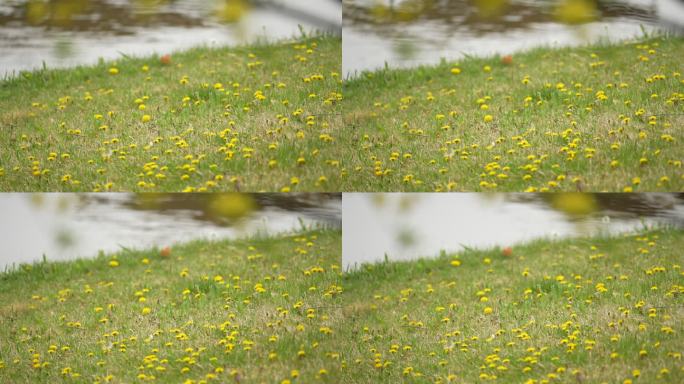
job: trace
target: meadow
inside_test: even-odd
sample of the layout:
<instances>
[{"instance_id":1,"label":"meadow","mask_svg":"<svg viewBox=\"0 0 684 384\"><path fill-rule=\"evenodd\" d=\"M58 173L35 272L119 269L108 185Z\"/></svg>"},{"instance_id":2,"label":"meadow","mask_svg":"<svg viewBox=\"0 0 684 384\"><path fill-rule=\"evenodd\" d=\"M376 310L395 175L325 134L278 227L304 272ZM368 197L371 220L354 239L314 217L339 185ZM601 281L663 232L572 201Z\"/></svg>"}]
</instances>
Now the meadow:
<instances>
[{"instance_id":1,"label":"meadow","mask_svg":"<svg viewBox=\"0 0 684 384\"><path fill-rule=\"evenodd\" d=\"M684 188L682 161L684 133L684 67L681 60L684 55L684 38L662 36L611 44L607 43L571 48L538 48L518 54L480 58L468 57L461 61L407 69L386 69L362 73L344 81L344 120L346 145L358 150L344 165L349 174L342 189L358 191L611 191L615 192L658 191L678 191Z\"/></svg>"},{"instance_id":2,"label":"meadow","mask_svg":"<svg viewBox=\"0 0 684 384\"><path fill-rule=\"evenodd\" d=\"M229 241L196 241L166 249L133 250L69 262L45 262L22 266L0 276L0 383L86 382L91 383L171 382L184 383L254 383L339 382L339 346L331 343L340 323L340 281L341 233L334 230L317 230L273 237L258 237Z\"/></svg>"},{"instance_id":3,"label":"meadow","mask_svg":"<svg viewBox=\"0 0 684 384\"><path fill-rule=\"evenodd\" d=\"M466 251L418 261L369 264L343 275L345 321L336 332L338 347L349 365L342 372L342 382L365 383L462 383L485 382L521 383L681 383L684 379L684 324L681 320L684 315L684 257L681 253L684 238L682 230L659 230L613 237L582 238L551 241L540 240L510 248Z\"/></svg>"},{"instance_id":4,"label":"meadow","mask_svg":"<svg viewBox=\"0 0 684 384\"><path fill-rule=\"evenodd\" d=\"M543 383L560 382L623 383L680 383L684 378L683 352L684 258L679 251L684 244L683 231L664 229L620 236L537 241L508 248L476 249L416 261L369 264L343 274L340 268L340 231L322 230L285 235L216 242L196 241L166 249L131 250L70 262L40 262L0 274L0 382L87 382L91 383L156 382L201 383L220 382L293 383L498 382Z\"/></svg>"},{"instance_id":5,"label":"meadow","mask_svg":"<svg viewBox=\"0 0 684 384\"><path fill-rule=\"evenodd\" d=\"M332 36L302 37L295 40L255 44L229 48L197 48L168 55L141 57L122 56L119 60L68 69L43 69L0 80L0 124L4 129L0 141L0 191L179 191L194 192L217 191L339 191L340 157L337 142L339 137L341 89L341 38Z\"/></svg>"}]
</instances>

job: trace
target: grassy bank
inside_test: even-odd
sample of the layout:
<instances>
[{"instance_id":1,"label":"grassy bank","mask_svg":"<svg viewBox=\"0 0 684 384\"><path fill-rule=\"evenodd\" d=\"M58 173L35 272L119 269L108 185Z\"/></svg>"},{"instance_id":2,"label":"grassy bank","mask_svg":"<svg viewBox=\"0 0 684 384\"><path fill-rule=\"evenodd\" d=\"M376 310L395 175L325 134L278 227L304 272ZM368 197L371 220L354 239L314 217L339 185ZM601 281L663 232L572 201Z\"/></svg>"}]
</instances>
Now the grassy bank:
<instances>
[{"instance_id":1,"label":"grassy bank","mask_svg":"<svg viewBox=\"0 0 684 384\"><path fill-rule=\"evenodd\" d=\"M684 68L680 58L684 56L684 38L657 38L644 41L561 49L536 49L510 57L470 58L459 62L412 69L369 72L345 82L345 125L348 129L350 145L360 152L344 165L350 170L344 190L381 191L478 191L489 190L512 191L676 191L684 189L682 158L684 151Z\"/></svg>"},{"instance_id":2,"label":"grassy bank","mask_svg":"<svg viewBox=\"0 0 684 384\"><path fill-rule=\"evenodd\" d=\"M198 48L164 57L126 58L93 66L70 69L51 69L27 73L0 82L0 126L4 127L0 141L0 191L103 191L107 190L148 191L288 191L338 191L339 159L337 148L341 82L340 78L341 42L340 37L319 37L290 42L217 49Z\"/></svg>"},{"instance_id":3,"label":"grassy bank","mask_svg":"<svg viewBox=\"0 0 684 384\"><path fill-rule=\"evenodd\" d=\"M339 273L341 240L339 231L317 231L288 236L217 242L196 241L173 248L169 257L162 257L159 250L134 251L73 262L39 264L0 276L0 383L81 382L93 383L170 382L282 383L285 379L295 382L339 382L339 357L330 332L339 327Z\"/></svg>"},{"instance_id":4,"label":"grassy bank","mask_svg":"<svg viewBox=\"0 0 684 384\"><path fill-rule=\"evenodd\" d=\"M335 335L346 341L342 353L350 365L344 372L344 382L366 383L425 382L445 382L568 383L674 383L684 381L684 364L681 359L684 342L683 257L684 234L680 231L660 231L613 238L578 239L553 242L539 241L513 248L510 256L504 256L502 250L471 251L430 260L370 265L344 276L345 324Z\"/></svg>"},{"instance_id":5,"label":"grassy bank","mask_svg":"<svg viewBox=\"0 0 684 384\"><path fill-rule=\"evenodd\" d=\"M398 382L589 382L596 383L681 382L684 377L682 358L684 294L681 248L684 242L683 232L666 230L619 237L536 242L514 247L510 256L497 249L466 252L430 260L370 265L340 277L340 232L318 231L289 236L217 242L198 241L175 247L167 258L157 250L133 251L73 262L37 264L0 276L0 379L4 382L249 382L268 383L351 382L355 383Z\"/></svg>"}]
</instances>

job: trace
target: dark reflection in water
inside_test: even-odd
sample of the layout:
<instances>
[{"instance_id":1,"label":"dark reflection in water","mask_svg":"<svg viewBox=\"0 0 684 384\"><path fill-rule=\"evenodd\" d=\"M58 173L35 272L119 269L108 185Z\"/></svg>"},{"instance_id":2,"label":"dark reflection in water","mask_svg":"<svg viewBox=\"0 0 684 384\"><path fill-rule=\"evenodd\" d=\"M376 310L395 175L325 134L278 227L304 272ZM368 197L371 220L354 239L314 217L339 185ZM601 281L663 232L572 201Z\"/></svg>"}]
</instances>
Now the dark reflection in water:
<instances>
[{"instance_id":1,"label":"dark reflection in water","mask_svg":"<svg viewBox=\"0 0 684 384\"><path fill-rule=\"evenodd\" d=\"M349 76L364 70L382 67L386 61L392 67L411 66L435 62L442 58L457 59L467 55L485 55L510 53L515 50L550 44L573 45L600 40L612 40L630 38L659 30L681 33L684 26L684 2L675 0L427 0L345 0L343 9L344 31L344 52L343 69Z\"/></svg>"},{"instance_id":2,"label":"dark reflection in water","mask_svg":"<svg viewBox=\"0 0 684 384\"><path fill-rule=\"evenodd\" d=\"M110 32L123 35L135 33L135 28L146 27L175 26L194 27L206 24L199 16L191 13L180 13L181 8L172 8L157 2L146 4L142 2L118 3L103 0L71 1L51 1L47 2L25 1L10 2L0 16L0 26L6 26L25 27L29 26L40 27L50 30L102 32Z\"/></svg>"},{"instance_id":3,"label":"dark reflection in water","mask_svg":"<svg viewBox=\"0 0 684 384\"><path fill-rule=\"evenodd\" d=\"M684 193L673 193L669 194L657 193L640 193L636 194L616 193L574 193L552 194L514 194L505 195L506 200L512 202L526 202L534 204L538 204L565 214L568 220L575 220L580 221L592 218L628 218L661 218L663 223L684 228Z\"/></svg>"},{"instance_id":4,"label":"dark reflection in water","mask_svg":"<svg viewBox=\"0 0 684 384\"><path fill-rule=\"evenodd\" d=\"M146 193L133 195L121 203L122 206L131 209L145 211L153 211L161 214L174 216L177 212L186 211L191 213L193 220L208 221L218 226L230 225L236 220L240 220L245 216L259 211L276 209L285 212L301 215L320 222L337 227L341 226L340 208L334 205L341 200L341 193L308 193L288 194L260 193L250 194L246 193L202 194L168 193ZM221 209L221 204L231 205L235 208L229 212ZM102 203L107 203L107 199L100 198L96 195L87 195L93 199L98 200Z\"/></svg>"},{"instance_id":5,"label":"dark reflection in water","mask_svg":"<svg viewBox=\"0 0 684 384\"><path fill-rule=\"evenodd\" d=\"M119 35L135 34L138 28L172 27L187 27L209 26L218 23L234 23L253 10L273 10L304 23L317 25L321 29L339 30L339 26L333 17L326 17L309 8L297 7L292 1L248 0L205 1L181 0L138 0L114 2L105 0L53 0L45 1L15 0L5 2L0 17L0 26L37 26L52 30L56 30L121 34Z\"/></svg>"},{"instance_id":6,"label":"dark reflection in water","mask_svg":"<svg viewBox=\"0 0 684 384\"><path fill-rule=\"evenodd\" d=\"M343 225L343 264L346 269L368 262L381 261L386 255L391 260L403 260L438 255L442 250L457 251L467 247L482 248L496 246L506 246L539 238L548 238L613 234L660 226L684 228L684 194L649 193L631 194L599 194L577 193L539 194L495 194L475 193L453 194L373 194L344 194L343 207L345 218Z\"/></svg>"},{"instance_id":7,"label":"dark reflection in water","mask_svg":"<svg viewBox=\"0 0 684 384\"><path fill-rule=\"evenodd\" d=\"M384 25L412 23L423 21L433 21L441 23L451 31L468 30L474 33L501 32L514 29L529 29L536 23L546 23L559 22L558 0L520 0L502 1L492 7L477 4L486 1L460 0L438 1L431 0L386 2L361 1L347 0L345 4L343 14L345 25L363 26L374 25L376 29ZM605 20L627 18L648 22L658 22L654 1L646 1L637 1L635 5L624 1L598 1L590 14L578 16L577 22L599 19Z\"/></svg>"},{"instance_id":8,"label":"dark reflection in water","mask_svg":"<svg viewBox=\"0 0 684 384\"><path fill-rule=\"evenodd\" d=\"M80 257L94 257L101 251L108 252L131 248L161 247L198 238L232 238L262 234L273 234L314 227L341 228L341 194L240 194L236 193L216 194L118 194L5 194L0 197L0 212L4 212L0 220L0 271L13 265L40 260L44 254L48 260L65 260Z\"/></svg>"},{"instance_id":9,"label":"dark reflection in water","mask_svg":"<svg viewBox=\"0 0 684 384\"><path fill-rule=\"evenodd\" d=\"M341 34L341 2L337 0L78 0L7 0L0 3L0 74L12 75L21 70L39 68L45 63L48 67L95 63L99 58L114 59L132 55L162 54L199 45L231 45L259 40L275 40L299 36L301 30L309 33L314 31Z\"/></svg>"}]
</instances>

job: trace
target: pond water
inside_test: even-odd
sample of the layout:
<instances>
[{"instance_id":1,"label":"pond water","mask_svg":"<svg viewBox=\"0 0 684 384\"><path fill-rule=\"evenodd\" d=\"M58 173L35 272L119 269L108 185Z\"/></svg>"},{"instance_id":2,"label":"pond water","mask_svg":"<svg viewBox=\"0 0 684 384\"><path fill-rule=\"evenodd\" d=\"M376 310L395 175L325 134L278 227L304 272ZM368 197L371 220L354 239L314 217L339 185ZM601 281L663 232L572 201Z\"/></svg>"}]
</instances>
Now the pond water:
<instances>
[{"instance_id":1,"label":"pond water","mask_svg":"<svg viewBox=\"0 0 684 384\"><path fill-rule=\"evenodd\" d=\"M168 246L198 238L207 239L233 238L262 234L273 234L298 230L303 227L341 227L341 194L127 194L123 193L101 194L47 194L2 194L0 200L0 272L19 264L41 260L44 254L47 260L66 260L82 257L94 257L101 251L108 253L124 249Z\"/></svg>"},{"instance_id":2,"label":"pond water","mask_svg":"<svg viewBox=\"0 0 684 384\"><path fill-rule=\"evenodd\" d=\"M546 194L497 194L475 193L441 194L429 193L344 193L343 198L343 269L350 270L364 263L382 261L386 257L390 260L407 260L423 257L437 256L441 251L454 252L467 248L503 247L538 238L555 238L573 236L589 236L627 232L655 226L668 226L684 228L684 194L641 193L637 194L586 194L572 193Z\"/></svg>"},{"instance_id":3,"label":"pond water","mask_svg":"<svg viewBox=\"0 0 684 384\"><path fill-rule=\"evenodd\" d=\"M684 26L684 1L675 0L424 0L344 0L343 13L343 70L346 77L353 77L362 71L383 68L386 62L389 67L411 67L423 64L435 64L442 58L456 60L468 55L481 56L510 53L539 46L556 46L577 45L600 41L612 41L632 38L655 32L681 33ZM580 4L579 7L563 7L562 4ZM583 10L581 4L594 4Z\"/></svg>"},{"instance_id":4,"label":"pond water","mask_svg":"<svg viewBox=\"0 0 684 384\"><path fill-rule=\"evenodd\" d=\"M116 59L126 55L140 56L155 53L164 54L198 45L215 46L232 45L261 40L271 40L291 38L300 35L300 29L308 33L318 31L340 34L341 30L341 0L43 0L2 0L0 4L0 77L13 75L19 71L43 67L61 67L96 63L99 58Z\"/></svg>"}]
</instances>

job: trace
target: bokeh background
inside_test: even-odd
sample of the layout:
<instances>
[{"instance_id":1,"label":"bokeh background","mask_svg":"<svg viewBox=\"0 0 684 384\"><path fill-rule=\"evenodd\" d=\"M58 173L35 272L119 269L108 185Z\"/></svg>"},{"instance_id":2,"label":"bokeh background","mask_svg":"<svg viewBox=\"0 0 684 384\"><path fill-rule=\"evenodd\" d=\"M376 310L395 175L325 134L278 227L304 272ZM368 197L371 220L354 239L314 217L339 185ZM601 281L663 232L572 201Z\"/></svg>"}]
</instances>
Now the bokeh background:
<instances>
[{"instance_id":1,"label":"bokeh background","mask_svg":"<svg viewBox=\"0 0 684 384\"><path fill-rule=\"evenodd\" d=\"M294 194L257 194L237 193L189 194L67 193L8 194L0 194L0 234L0 271L11 269L21 264L44 260L54 261L93 257L102 252L106 253L152 247L160 248L196 239L218 240L250 236L269 236L306 229L341 227L341 194L302 193Z\"/></svg>"},{"instance_id":2,"label":"bokeh background","mask_svg":"<svg viewBox=\"0 0 684 384\"><path fill-rule=\"evenodd\" d=\"M344 0L343 15L343 70L346 76L354 76L365 70L381 69L386 63L391 67L408 67L439 62L440 58L454 60L473 55L509 54L516 51L541 46L561 46L627 39L657 33L681 33L684 28L684 1L680 0Z\"/></svg>"},{"instance_id":3,"label":"bokeh background","mask_svg":"<svg viewBox=\"0 0 684 384\"><path fill-rule=\"evenodd\" d=\"M344 193L343 198L343 268L348 270L369 262L406 260L437 256L443 252L454 252L470 248L508 247L525 241L566 237L612 235L657 227L684 227L684 194L666 193L613 194L601 193L562 193L540 194L496 193Z\"/></svg>"},{"instance_id":4,"label":"bokeh background","mask_svg":"<svg viewBox=\"0 0 684 384\"><path fill-rule=\"evenodd\" d=\"M101 58L108 60L127 56L140 56L154 53L165 54L195 46L220 46L241 44L258 41L270 41L291 38L306 33L341 33L341 0L0 0L0 76L15 75L18 71L46 67L59 67L96 63Z\"/></svg>"}]
</instances>

